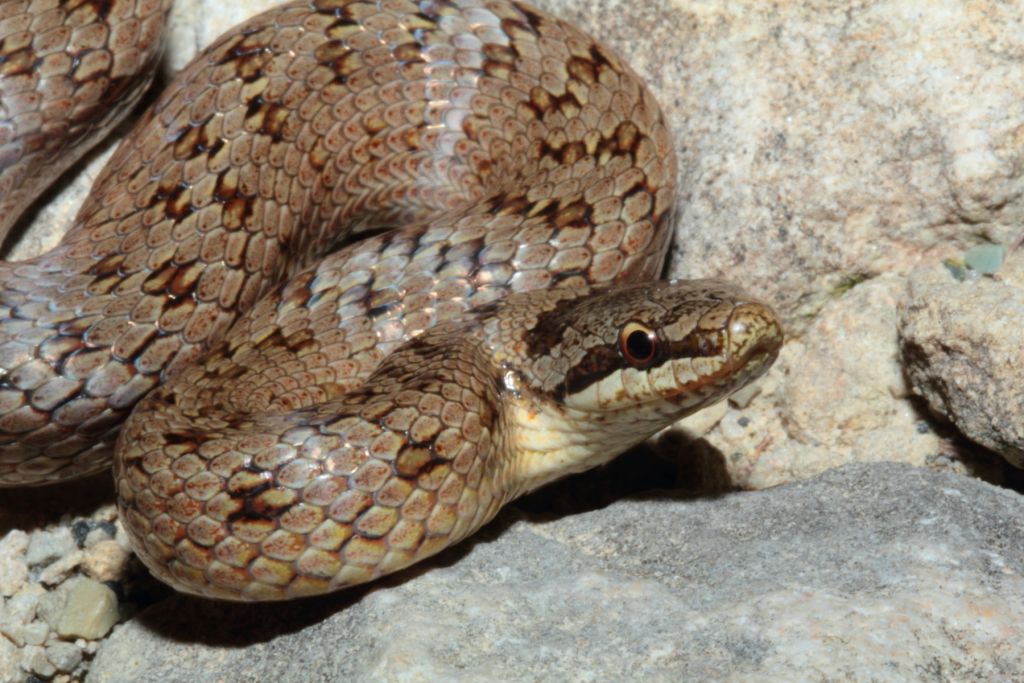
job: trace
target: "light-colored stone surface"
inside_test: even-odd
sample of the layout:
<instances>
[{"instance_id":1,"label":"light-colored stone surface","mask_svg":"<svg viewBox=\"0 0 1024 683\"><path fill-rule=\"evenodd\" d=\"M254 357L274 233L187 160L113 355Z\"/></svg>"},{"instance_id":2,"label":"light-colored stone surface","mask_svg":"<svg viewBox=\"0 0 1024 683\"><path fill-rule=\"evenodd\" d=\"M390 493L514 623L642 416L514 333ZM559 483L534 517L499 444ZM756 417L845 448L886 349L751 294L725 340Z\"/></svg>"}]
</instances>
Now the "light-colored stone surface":
<instances>
[{"instance_id":1,"label":"light-colored stone surface","mask_svg":"<svg viewBox=\"0 0 1024 683\"><path fill-rule=\"evenodd\" d=\"M789 341L754 402L742 410L730 409L716 426L703 435L726 455L725 461L733 483L744 488L763 488L809 476L846 462L882 460L906 463L924 467L947 468L963 473L995 469L983 460L964 462L958 444L932 426L905 379L899 352L897 307L906 295L906 279L890 273L859 284L825 306L802 337Z\"/></svg>"},{"instance_id":2,"label":"light-colored stone surface","mask_svg":"<svg viewBox=\"0 0 1024 683\"><path fill-rule=\"evenodd\" d=\"M69 528L63 527L57 527L52 530L40 532L32 535L26 553L26 561L30 567L48 564L55 560L64 556L74 549L74 541Z\"/></svg>"},{"instance_id":3,"label":"light-colored stone surface","mask_svg":"<svg viewBox=\"0 0 1024 683\"><path fill-rule=\"evenodd\" d=\"M0 541L0 596L12 596L24 585L28 577L28 564L25 558L29 542L29 535L20 529L12 529Z\"/></svg>"},{"instance_id":4,"label":"light-colored stone surface","mask_svg":"<svg viewBox=\"0 0 1024 683\"><path fill-rule=\"evenodd\" d=\"M80 578L63 584L67 589L66 600L57 624L57 631L60 636L67 638L83 638L94 640L105 636L119 619L117 595L108 587L92 579Z\"/></svg>"},{"instance_id":5,"label":"light-colored stone surface","mask_svg":"<svg viewBox=\"0 0 1024 683\"><path fill-rule=\"evenodd\" d=\"M951 421L971 440L999 453L1019 467L1024 467L1024 327L1024 288L986 277L975 277L957 281L946 268L935 266L918 270L910 279L910 296L902 315L900 330L907 370L917 392L923 396L932 410Z\"/></svg>"},{"instance_id":6,"label":"light-colored stone surface","mask_svg":"<svg viewBox=\"0 0 1024 683\"><path fill-rule=\"evenodd\" d=\"M90 673L90 683L211 680L481 681L520 680L766 681L771 680L1013 680L1024 677L1024 643L1018 636L1024 613L1024 497L963 477L894 465L852 465L795 485L714 499L684 501L663 497L618 502L606 508L547 521L519 521L510 513L467 550L448 554L434 567L341 600L255 608L209 603L178 597L156 604L103 643Z\"/></svg>"}]
</instances>

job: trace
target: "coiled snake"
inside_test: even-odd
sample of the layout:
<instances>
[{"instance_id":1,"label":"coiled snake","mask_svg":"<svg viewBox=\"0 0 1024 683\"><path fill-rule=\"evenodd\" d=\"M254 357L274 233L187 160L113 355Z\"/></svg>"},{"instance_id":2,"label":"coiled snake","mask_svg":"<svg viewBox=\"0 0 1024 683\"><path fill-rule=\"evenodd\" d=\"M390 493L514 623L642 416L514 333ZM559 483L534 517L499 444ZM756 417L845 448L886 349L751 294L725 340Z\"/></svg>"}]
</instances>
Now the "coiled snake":
<instances>
[{"instance_id":1,"label":"coiled snake","mask_svg":"<svg viewBox=\"0 0 1024 683\"><path fill-rule=\"evenodd\" d=\"M572 26L521 3L498 0L302 0L258 16L218 40L189 65L146 112L105 168L61 245L34 260L0 263L0 481L9 486L41 484L104 469L113 458L120 513L146 566L179 590L228 599L278 599L330 591L398 570L462 539L493 517L503 503L550 480L603 463L683 415L724 397L767 369L781 345L781 329L770 308L717 281L656 282L669 243L676 165L670 134L653 97L619 58ZM145 88L169 0L1 0L0 16L0 209L5 229L32 198L115 120L98 109L116 97L132 102Z\"/></svg>"}]
</instances>

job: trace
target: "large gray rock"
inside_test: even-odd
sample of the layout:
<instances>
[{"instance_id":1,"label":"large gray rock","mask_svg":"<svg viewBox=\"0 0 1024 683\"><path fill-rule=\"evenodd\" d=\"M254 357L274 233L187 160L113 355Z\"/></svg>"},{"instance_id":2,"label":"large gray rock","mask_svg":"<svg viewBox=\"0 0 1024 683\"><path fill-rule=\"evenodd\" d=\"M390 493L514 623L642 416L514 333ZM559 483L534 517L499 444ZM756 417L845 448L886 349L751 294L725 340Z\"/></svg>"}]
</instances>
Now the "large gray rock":
<instances>
[{"instance_id":1,"label":"large gray rock","mask_svg":"<svg viewBox=\"0 0 1024 683\"><path fill-rule=\"evenodd\" d=\"M444 555L437 563L378 586L330 600L258 607L217 604L178 596L152 606L102 644L89 676L90 683L220 680L328 681L745 680L1020 680L1024 675L1024 643L1018 635L1024 614L1024 499L1018 494L958 476L890 464L850 466L774 490L687 501L664 496L619 501L603 509L545 521L507 512L474 543Z\"/></svg>"},{"instance_id":2,"label":"large gray rock","mask_svg":"<svg viewBox=\"0 0 1024 683\"><path fill-rule=\"evenodd\" d=\"M1024 324L1024 288L1002 279L978 278L958 281L944 268L934 267L916 272L910 280L910 296L902 314L900 330L908 374L916 389L934 412L951 421L968 438L998 453L1017 466L1024 468Z\"/></svg>"}]
</instances>

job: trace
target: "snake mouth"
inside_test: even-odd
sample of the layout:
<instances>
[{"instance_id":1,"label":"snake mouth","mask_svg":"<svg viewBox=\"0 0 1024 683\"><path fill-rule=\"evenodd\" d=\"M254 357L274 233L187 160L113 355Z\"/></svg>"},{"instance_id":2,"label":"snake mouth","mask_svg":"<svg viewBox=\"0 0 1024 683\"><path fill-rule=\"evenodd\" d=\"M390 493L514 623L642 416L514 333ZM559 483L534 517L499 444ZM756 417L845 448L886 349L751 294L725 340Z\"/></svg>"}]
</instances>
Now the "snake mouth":
<instances>
[{"instance_id":1,"label":"snake mouth","mask_svg":"<svg viewBox=\"0 0 1024 683\"><path fill-rule=\"evenodd\" d=\"M755 301L743 301L734 305L728 316L715 330L703 332L715 341L705 345L714 348L719 352L714 356L681 358L670 361L674 367L677 385L659 393L661 399L692 412L726 397L762 375L771 367L783 345L784 335L779 318L769 306Z\"/></svg>"}]
</instances>

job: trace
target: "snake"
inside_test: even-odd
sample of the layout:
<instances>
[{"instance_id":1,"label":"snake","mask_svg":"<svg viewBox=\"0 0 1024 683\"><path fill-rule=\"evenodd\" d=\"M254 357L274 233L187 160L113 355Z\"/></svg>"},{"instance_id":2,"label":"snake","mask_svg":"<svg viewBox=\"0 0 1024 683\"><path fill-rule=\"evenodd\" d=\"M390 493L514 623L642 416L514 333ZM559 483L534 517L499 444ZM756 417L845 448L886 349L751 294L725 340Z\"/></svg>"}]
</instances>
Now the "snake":
<instances>
[{"instance_id":1,"label":"snake","mask_svg":"<svg viewBox=\"0 0 1024 683\"><path fill-rule=\"evenodd\" d=\"M782 325L770 306L723 280L660 280L676 214L677 161L671 134L656 99L620 57L570 23L515 0L297 0L255 16L218 39L181 71L139 116L97 179L59 245L36 258L0 263L0 486L39 486L112 468L119 514L136 553L155 576L181 592L227 600L279 600L327 593L398 571L464 539L493 518L504 504L555 479L602 464L692 412L726 397L768 370L783 343ZM4 229L92 144L112 128L148 89L170 0L1 0L0 5L0 194Z\"/></svg>"}]
</instances>

